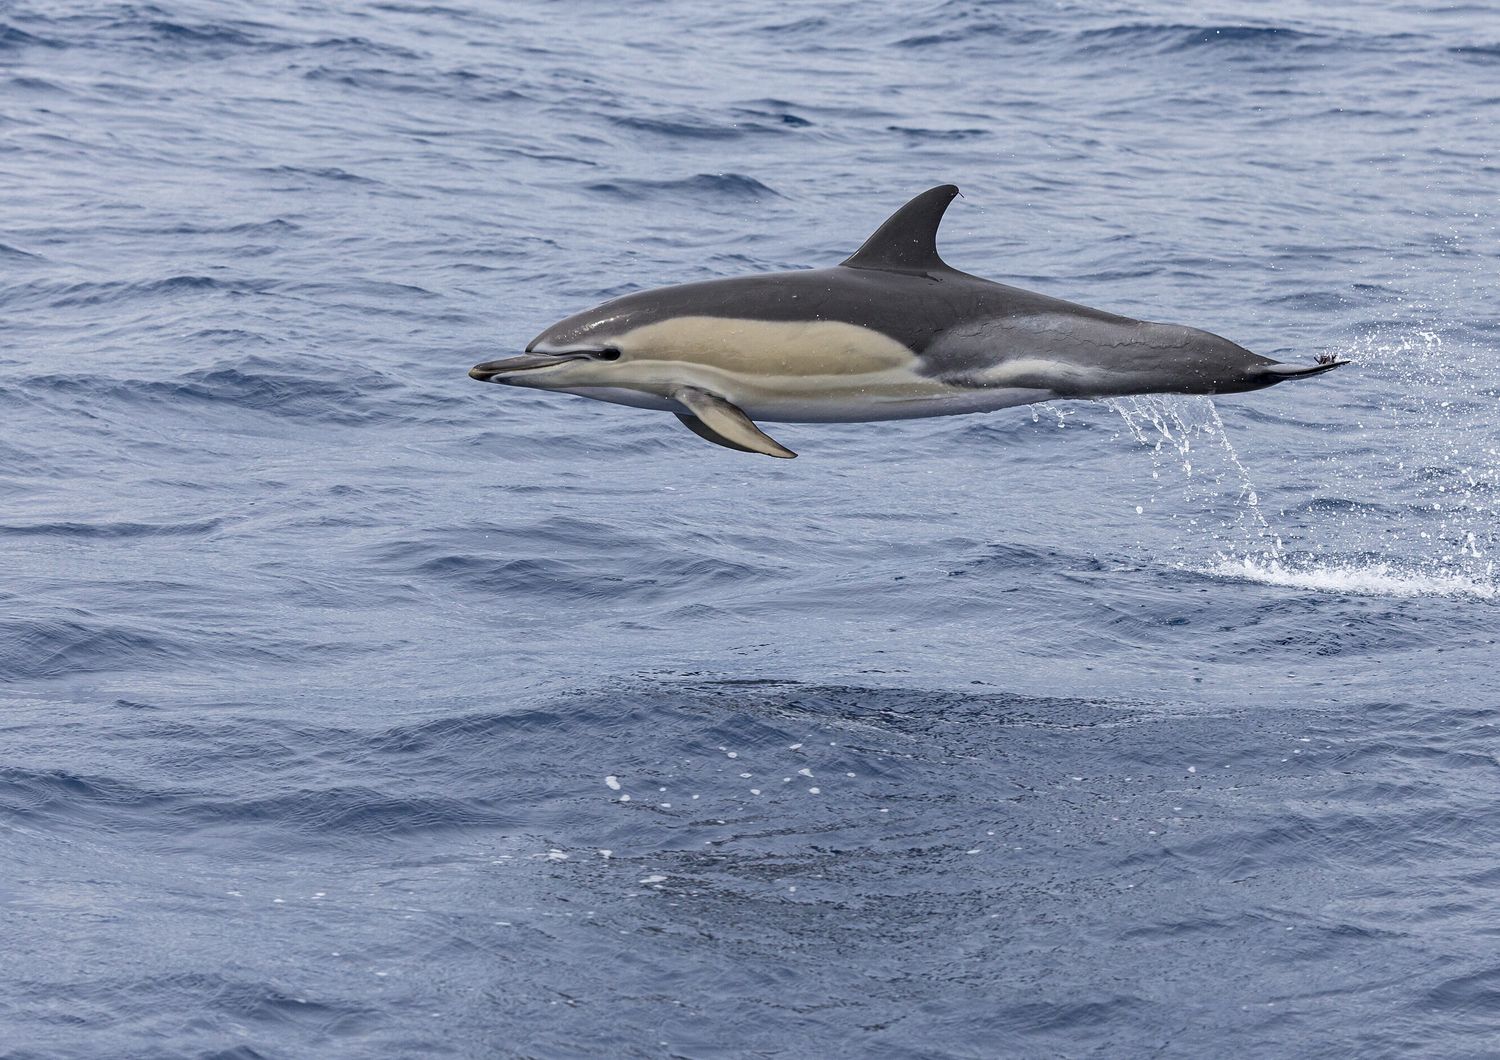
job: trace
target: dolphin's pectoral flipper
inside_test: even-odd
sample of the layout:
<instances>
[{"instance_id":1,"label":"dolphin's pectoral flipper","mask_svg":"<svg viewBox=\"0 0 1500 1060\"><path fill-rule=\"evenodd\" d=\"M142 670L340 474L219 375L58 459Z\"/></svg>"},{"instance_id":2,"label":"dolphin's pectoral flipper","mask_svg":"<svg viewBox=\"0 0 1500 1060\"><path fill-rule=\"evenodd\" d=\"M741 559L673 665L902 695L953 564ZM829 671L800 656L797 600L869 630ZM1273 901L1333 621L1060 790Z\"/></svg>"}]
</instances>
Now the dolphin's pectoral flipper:
<instances>
[{"instance_id":1,"label":"dolphin's pectoral flipper","mask_svg":"<svg viewBox=\"0 0 1500 1060\"><path fill-rule=\"evenodd\" d=\"M676 413L677 418L691 431L707 441L736 451L749 453L756 451L731 441L715 432L704 424L698 417L690 414Z\"/></svg>"},{"instance_id":2,"label":"dolphin's pectoral flipper","mask_svg":"<svg viewBox=\"0 0 1500 1060\"><path fill-rule=\"evenodd\" d=\"M731 449L790 459L797 455L766 434L738 407L721 397L696 387L681 387L672 392L671 397L687 409L688 414L677 413L678 418L694 433L707 440Z\"/></svg>"}]
</instances>

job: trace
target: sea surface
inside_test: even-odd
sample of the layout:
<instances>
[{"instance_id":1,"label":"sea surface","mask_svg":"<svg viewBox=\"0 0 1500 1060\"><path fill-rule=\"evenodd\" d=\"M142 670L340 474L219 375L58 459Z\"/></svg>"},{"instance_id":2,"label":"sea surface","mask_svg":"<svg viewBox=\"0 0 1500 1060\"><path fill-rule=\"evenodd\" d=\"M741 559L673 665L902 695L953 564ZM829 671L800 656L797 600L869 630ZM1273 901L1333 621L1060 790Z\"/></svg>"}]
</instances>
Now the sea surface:
<instances>
[{"instance_id":1,"label":"sea surface","mask_svg":"<svg viewBox=\"0 0 1500 1060\"><path fill-rule=\"evenodd\" d=\"M1500 15L1488 4L1137 2L694 2L0 1L0 1058L1500 1056L1500 223ZM516 352L557 318L640 287L838 262L911 194L950 180L961 187L940 242L955 267L1108 310L1203 327L1282 360L1351 357L1337 373L1244 396L1061 403L970 417L771 429L802 458L773 461L705 445L669 416L470 381L470 365Z\"/></svg>"}]
</instances>

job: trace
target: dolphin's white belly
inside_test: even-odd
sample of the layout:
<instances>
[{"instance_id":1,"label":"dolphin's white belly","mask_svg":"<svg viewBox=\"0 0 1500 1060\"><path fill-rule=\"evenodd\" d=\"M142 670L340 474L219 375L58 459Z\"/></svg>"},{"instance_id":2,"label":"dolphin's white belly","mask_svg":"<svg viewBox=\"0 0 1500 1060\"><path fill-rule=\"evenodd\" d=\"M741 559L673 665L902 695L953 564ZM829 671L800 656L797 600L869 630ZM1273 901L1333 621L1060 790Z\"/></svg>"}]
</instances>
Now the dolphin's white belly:
<instances>
[{"instance_id":1,"label":"dolphin's white belly","mask_svg":"<svg viewBox=\"0 0 1500 1060\"><path fill-rule=\"evenodd\" d=\"M1056 399L1057 395L1051 390L1001 387L980 389L948 387L928 380L903 392L892 388L866 389L845 387L776 392L756 385L734 386L720 379L712 384L707 380L691 383L725 396L754 420L772 422L863 422L977 413ZM568 389L568 393L612 403L657 411L682 412L681 404L666 397L635 389L590 387Z\"/></svg>"},{"instance_id":2,"label":"dolphin's white belly","mask_svg":"<svg viewBox=\"0 0 1500 1060\"><path fill-rule=\"evenodd\" d=\"M861 422L981 413L1057 399L1057 395L1050 390L1019 388L997 388L981 391L945 388L943 393L926 396L868 403L857 400L849 402L827 402L808 408L772 409L764 418L778 422Z\"/></svg>"}]
</instances>

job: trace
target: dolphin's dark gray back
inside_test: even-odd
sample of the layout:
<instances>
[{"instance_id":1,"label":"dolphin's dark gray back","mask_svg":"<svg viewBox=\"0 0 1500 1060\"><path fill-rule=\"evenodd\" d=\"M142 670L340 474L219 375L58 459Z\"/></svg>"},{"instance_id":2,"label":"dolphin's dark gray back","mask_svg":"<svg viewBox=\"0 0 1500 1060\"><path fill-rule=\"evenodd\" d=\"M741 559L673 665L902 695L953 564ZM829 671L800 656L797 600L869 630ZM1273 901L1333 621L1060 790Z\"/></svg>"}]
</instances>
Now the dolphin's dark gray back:
<instances>
[{"instance_id":1,"label":"dolphin's dark gray back","mask_svg":"<svg viewBox=\"0 0 1500 1060\"><path fill-rule=\"evenodd\" d=\"M914 198L884 222L854 254L835 267L697 282L626 295L561 322L549 331L549 342L583 341L605 321L612 328L637 327L685 315L775 321L829 320L872 329L892 338L921 355L938 336L968 321L1040 314L1063 314L1128 324L1131 319L963 273L948 266L936 252L936 233L946 208L958 192L954 185L941 185Z\"/></svg>"}]
</instances>

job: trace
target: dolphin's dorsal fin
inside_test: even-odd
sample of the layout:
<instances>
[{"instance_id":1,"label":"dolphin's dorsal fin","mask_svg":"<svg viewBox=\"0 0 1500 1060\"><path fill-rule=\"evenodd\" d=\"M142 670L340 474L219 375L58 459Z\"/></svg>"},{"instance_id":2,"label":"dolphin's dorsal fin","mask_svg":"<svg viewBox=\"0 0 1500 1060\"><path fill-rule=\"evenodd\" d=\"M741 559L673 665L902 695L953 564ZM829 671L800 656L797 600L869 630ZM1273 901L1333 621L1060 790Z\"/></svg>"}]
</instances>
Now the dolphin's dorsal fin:
<instances>
[{"instance_id":1,"label":"dolphin's dorsal fin","mask_svg":"<svg viewBox=\"0 0 1500 1060\"><path fill-rule=\"evenodd\" d=\"M960 190L954 185L947 184L933 188L914 197L886 220L842 266L856 268L911 271L924 271L947 268L936 250L936 234L945 210Z\"/></svg>"}]
</instances>

